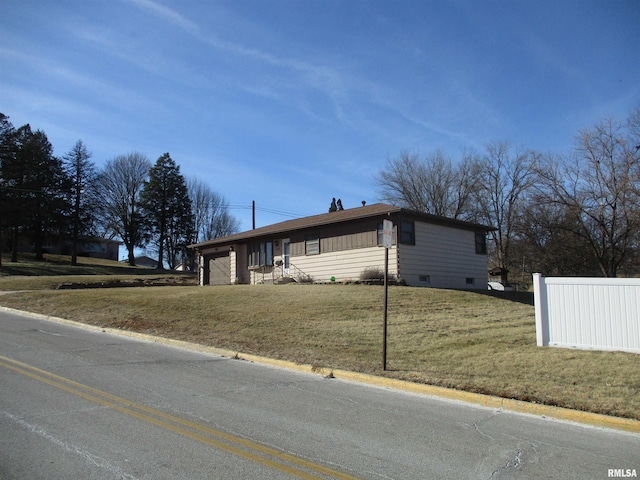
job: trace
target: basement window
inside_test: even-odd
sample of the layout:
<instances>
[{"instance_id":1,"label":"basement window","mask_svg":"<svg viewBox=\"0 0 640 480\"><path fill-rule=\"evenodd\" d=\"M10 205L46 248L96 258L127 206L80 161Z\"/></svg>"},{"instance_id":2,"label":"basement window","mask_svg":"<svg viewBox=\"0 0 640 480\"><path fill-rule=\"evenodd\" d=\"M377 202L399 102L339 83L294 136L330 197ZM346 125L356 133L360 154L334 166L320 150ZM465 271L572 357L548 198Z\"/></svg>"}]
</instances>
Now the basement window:
<instances>
[{"instance_id":1,"label":"basement window","mask_svg":"<svg viewBox=\"0 0 640 480\"><path fill-rule=\"evenodd\" d=\"M474 285L475 283L475 279L472 277L467 277L466 280L466 284L469 285Z\"/></svg>"},{"instance_id":2,"label":"basement window","mask_svg":"<svg viewBox=\"0 0 640 480\"><path fill-rule=\"evenodd\" d=\"M429 285L430 283L430 275L419 275L419 282Z\"/></svg>"}]
</instances>

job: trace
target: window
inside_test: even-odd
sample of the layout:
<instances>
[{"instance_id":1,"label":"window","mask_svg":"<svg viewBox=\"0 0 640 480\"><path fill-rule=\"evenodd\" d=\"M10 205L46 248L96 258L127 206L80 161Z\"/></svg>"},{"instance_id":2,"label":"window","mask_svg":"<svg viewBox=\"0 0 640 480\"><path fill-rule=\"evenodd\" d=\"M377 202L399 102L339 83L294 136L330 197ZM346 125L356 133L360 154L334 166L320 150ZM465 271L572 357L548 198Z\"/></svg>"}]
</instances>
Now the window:
<instances>
[{"instance_id":1,"label":"window","mask_svg":"<svg viewBox=\"0 0 640 480\"><path fill-rule=\"evenodd\" d=\"M255 244L253 244L248 246L248 266L251 267L259 265L259 246Z\"/></svg>"},{"instance_id":2,"label":"window","mask_svg":"<svg viewBox=\"0 0 640 480\"><path fill-rule=\"evenodd\" d=\"M427 284L430 284L430 275L419 275L419 282Z\"/></svg>"},{"instance_id":3,"label":"window","mask_svg":"<svg viewBox=\"0 0 640 480\"><path fill-rule=\"evenodd\" d=\"M477 254L486 254L487 252L486 237L484 233L475 233L475 250Z\"/></svg>"},{"instance_id":4,"label":"window","mask_svg":"<svg viewBox=\"0 0 640 480\"><path fill-rule=\"evenodd\" d=\"M266 242L265 245L265 265L273 265L273 243L271 242Z\"/></svg>"},{"instance_id":5,"label":"window","mask_svg":"<svg viewBox=\"0 0 640 480\"><path fill-rule=\"evenodd\" d=\"M474 285L475 283L475 281L473 277L467 277L466 280L466 284L469 285Z\"/></svg>"},{"instance_id":6,"label":"window","mask_svg":"<svg viewBox=\"0 0 640 480\"><path fill-rule=\"evenodd\" d=\"M248 266L252 267L269 266L273 265L273 242L263 242L249 245L248 250Z\"/></svg>"},{"instance_id":7,"label":"window","mask_svg":"<svg viewBox=\"0 0 640 480\"><path fill-rule=\"evenodd\" d=\"M410 245L415 245L415 225L413 221L402 220L400 223L400 243Z\"/></svg>"},{"instance_id":8,"label":"window","mask_svg":"<svg viewBox=\"0 0 640 480\"><path fill-rule=\"evenodd\" d=\"M305 237L305 251L306 255L316 255L320 253L320 243L319 236L315 235L309 235Z\"/></svg>"}]
</instances>

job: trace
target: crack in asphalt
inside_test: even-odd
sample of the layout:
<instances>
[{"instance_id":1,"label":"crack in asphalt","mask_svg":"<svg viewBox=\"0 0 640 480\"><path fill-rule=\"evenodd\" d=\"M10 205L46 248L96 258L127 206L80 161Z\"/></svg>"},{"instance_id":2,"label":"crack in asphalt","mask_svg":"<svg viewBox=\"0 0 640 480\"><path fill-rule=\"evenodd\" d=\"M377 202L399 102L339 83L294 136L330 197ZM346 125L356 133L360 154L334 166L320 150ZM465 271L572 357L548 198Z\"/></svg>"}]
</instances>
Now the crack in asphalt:
<instances>
[{"instance_id":1,"label":"crack in asphalt","mask_svg":"<svg viewBox=\"0 0 640 480\"><path fill-rule=\"evenodd\" d=\"M473 423L470 427L476 432L482 436L493 440L493 437L483 432L481 429L481 425L491 420L501 413L499 410L491 412L488 416L480 418Z\"/></svg>"},{"instance_id":2,"label":"crack in asphalt","mask_svg":"<svg viewBox=\"0 0 640 480\"><path fill-rule=\"evenodd\" d=\"M523 465L523 461L522 456L524 452L520 450L518 450L513 458L506 462L506 464L500 468L494 471L488 479L492 479L501 474L507 471L512 470L517 470Z\"/></svg>"}]
</instances>

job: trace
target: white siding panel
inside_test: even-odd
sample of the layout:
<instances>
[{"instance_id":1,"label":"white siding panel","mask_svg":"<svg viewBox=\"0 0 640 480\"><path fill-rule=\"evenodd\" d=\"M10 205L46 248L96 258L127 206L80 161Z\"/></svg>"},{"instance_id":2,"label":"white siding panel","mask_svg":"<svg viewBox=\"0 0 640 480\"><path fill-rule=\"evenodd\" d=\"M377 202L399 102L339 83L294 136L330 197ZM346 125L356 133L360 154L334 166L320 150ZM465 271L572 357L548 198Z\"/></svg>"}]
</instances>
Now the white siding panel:
<instances>
[{"instance_id":1,"label":"white siding panel","mask_svg":"<svg viewBox=\"0 0 640 480\"><path fill-rule=\"evenodd\" d=\"M331 277L335 277L336 282L352 280L358 280L364 270L372 267L384 270L384 247L368 247L323 254L291 257L291 262L298 270L312 277L315 282L331 282ZM397 261L396 248L394 247L389 250L389 273L397 276Z\"/></svg>"},{"instance_id":2,"label":"white siding panel","mask_svg":"<svg viewBox=\"0 0 640 480\"><path fill-rule=\"evenodd\" d=\"M279 275L279 271L282 267L270 266L265 266L249 271L249 283L254 285L257 284L273 284Z\"/></svg>"},{"instance_id":3,"label":"white siding panel","mask_svg":"<svg viewBox=\"0 0 640 480\"><path fill-rule=\"evenodd\" d=\"M230 251L230 274L229 283L232 284L234 283L236 278L237 278L237 252L233 251Z\"/></svg>"},{"instance_id":4,"label":"white siding panel","mask_svg":"<svg viewBox=\"0 0 640 480\"><path fill-rule=\"evenodd\" d=\"M486 255L475 254L475 232L419 222L415 222L416 245L400 245L399 262L399 268L400 276L410 285L424 285L420 280L420 275L427 275L431 281L428 286L440 288L452 288L463 289L467 288L486 289L488 272ZM467 284L467 278L473 278L474 284Z\"/></svg>"}]
</instances>

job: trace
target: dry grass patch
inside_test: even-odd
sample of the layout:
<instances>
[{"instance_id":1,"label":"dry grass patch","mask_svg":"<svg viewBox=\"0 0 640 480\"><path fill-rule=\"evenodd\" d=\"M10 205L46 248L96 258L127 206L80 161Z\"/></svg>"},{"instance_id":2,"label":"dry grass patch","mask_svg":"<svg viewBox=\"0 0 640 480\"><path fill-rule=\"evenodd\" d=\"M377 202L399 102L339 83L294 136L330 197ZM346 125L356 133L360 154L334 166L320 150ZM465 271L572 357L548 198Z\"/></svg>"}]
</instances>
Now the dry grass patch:
<instances>
[{"instance_id":1,"label":"dry grass patch","mask_svg":"<svg viewBox=\"0 0 640 480\"><path fill-rule=\"evenodd\" d=\"M77 265L71 266L70 256L45 254L42 261L35 260L35 254L20 254L17 263L10 262L10 256L3 253L0 271L0 291L33 290L49 290L68 287L83 286L100 286L104 287L125 286L140 286L158 284L185 285L196 285L196 279L195 274L167 271L152 270L140 267L131 267L123 263L104 259L84 257L78 257Z\"/></svg>"},{"instance_id":2,"label":"dry grass patch","mask_svg":"<svg viewBox=\"0 0 640 480\"><path fill-rule=\"evenodd\" d=\"M302 285L264 286L116 288L73 291L49 291L4 295L0 299L2 305L66 318L101 326L127 329L312 365L327 369L346 369L471 391L625 417L640 419L640 356L622 352L596 352L536 347L533 306L473 292L395 287L389 290L388 370L383 372L381 366L383 287L348 285Z\"/></svg>"}]
</instances>

